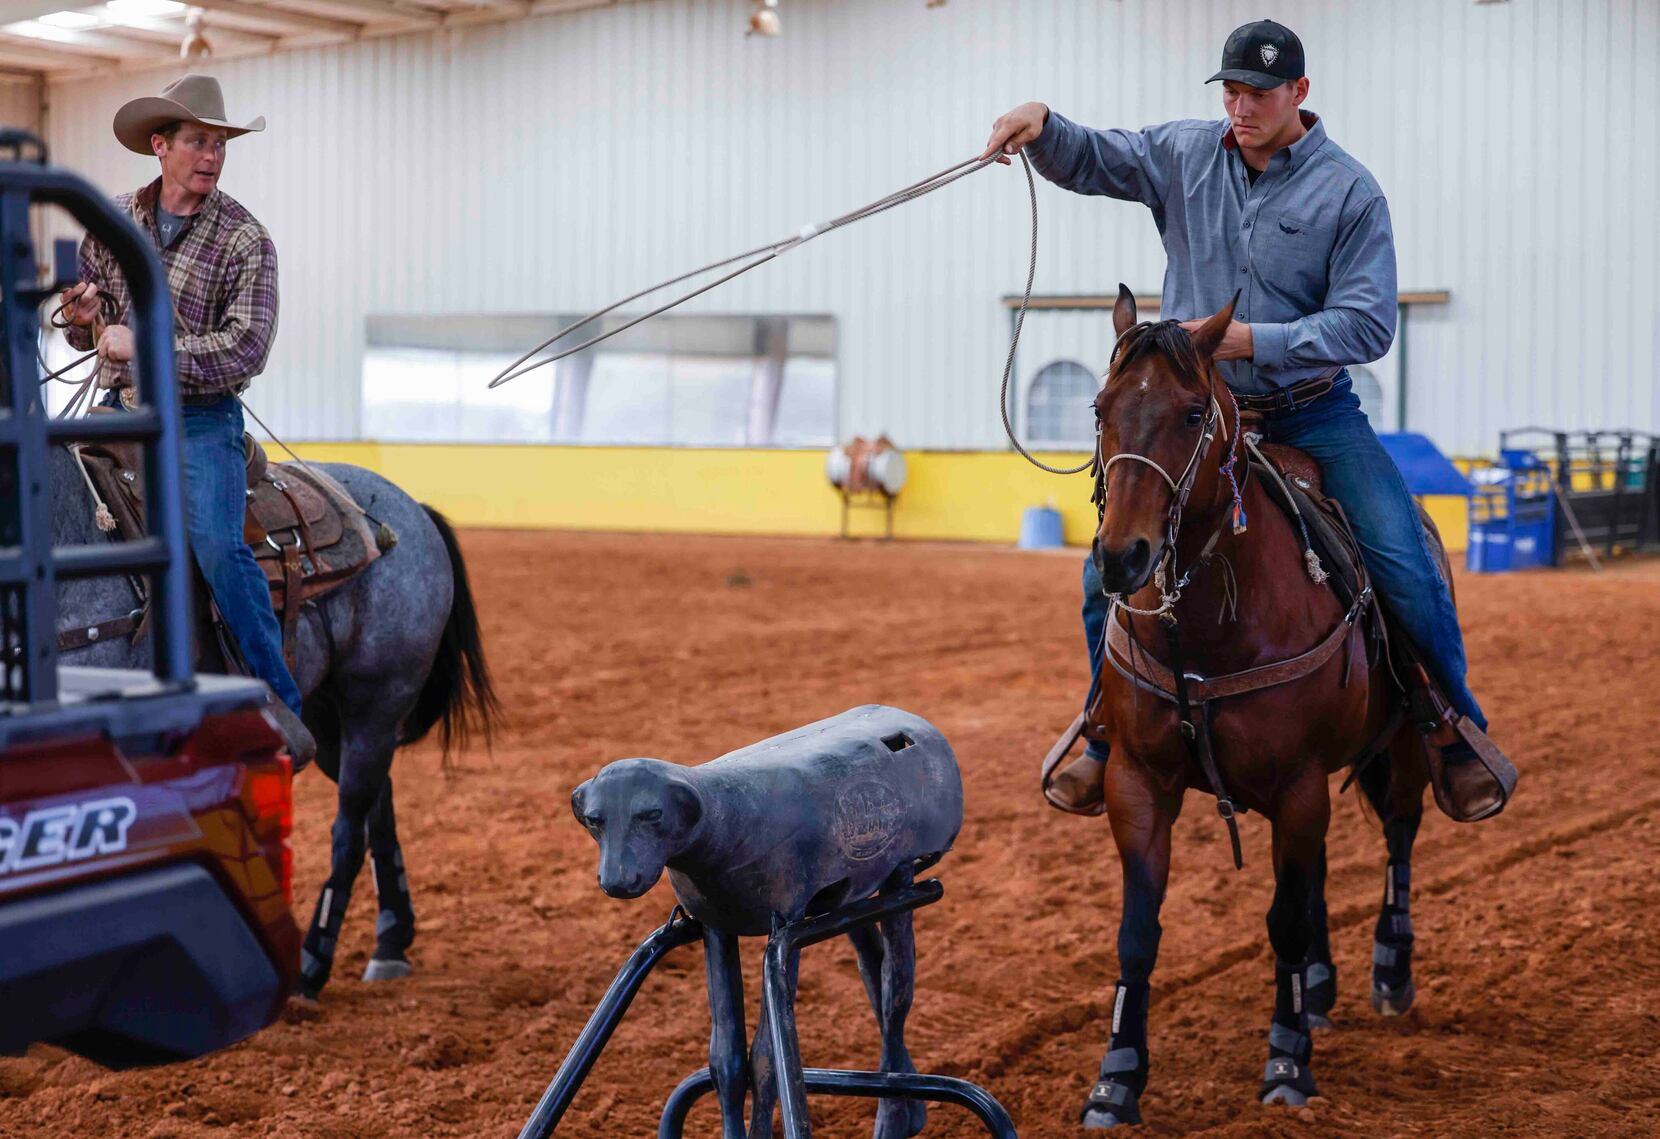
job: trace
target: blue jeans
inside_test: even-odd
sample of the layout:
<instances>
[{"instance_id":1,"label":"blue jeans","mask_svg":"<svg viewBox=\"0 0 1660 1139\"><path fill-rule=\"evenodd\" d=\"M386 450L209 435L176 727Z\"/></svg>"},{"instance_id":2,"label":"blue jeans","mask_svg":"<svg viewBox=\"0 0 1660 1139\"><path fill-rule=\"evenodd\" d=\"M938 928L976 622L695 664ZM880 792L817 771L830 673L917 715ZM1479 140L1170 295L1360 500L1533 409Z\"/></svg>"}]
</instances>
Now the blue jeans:
<instances>
[{"instance_id":1,"label":"blue jeans","mask_svg":"<svg viewBox=\"0 0 1660 1139\"><path fill-rule=\"evenodd\" d=\"M1321 465L1325 492L1341 504L1351 523L1374 587L1411 641L1453 708L1486 731L1487 721L1466 682L1465 649L1450 591L1418 516L1417 507L1397 467L1382 446L1353 393L1347 373L1341 373L1332 392L1297 411L1268 416L1263 426L1267 441L1303 449ZM1083 622L1089 642L1092 684L1098 683L1101 668L1100 643L1108 608L1092 559L1085 557Z\"/></svg>"},{"instance_id":2,"label":"blue jeans","mask_svg":"<svg viewBox=\"0 0 1660 1139\"><path fill-rule=\"evenodd\" d=\"M268 584L243 538L246 481L243 445L244 419L239 401L232 395L210 405L183 407L186 528L192 552L213 597L252 672L269 685L279 699L299 715L302 697L283 657L281 629L272 606Z\"/></svg>"}]
</instances>

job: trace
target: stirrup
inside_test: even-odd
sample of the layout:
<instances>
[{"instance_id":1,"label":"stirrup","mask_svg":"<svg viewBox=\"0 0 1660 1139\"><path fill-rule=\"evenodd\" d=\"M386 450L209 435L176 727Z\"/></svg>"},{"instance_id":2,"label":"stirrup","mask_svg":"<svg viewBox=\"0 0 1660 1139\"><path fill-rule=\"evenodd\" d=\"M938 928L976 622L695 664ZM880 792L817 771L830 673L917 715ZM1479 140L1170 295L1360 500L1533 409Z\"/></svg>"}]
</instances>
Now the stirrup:
<instances>
[{"instance_id":1,"label":"stirrup","mask_svg":"<svg viewBox=\"0 0 1660 1139\"><path fill-rule=\"evenodd\" d=\"M1459 715L1449 720L1458 737L1454 743L1438 746L1433 739L1427 740L1432 788L1438 807L1449 817L1458 822L1476 822L1498 815L1508 803L1519 778L1517 768L1468 717Z\"/></svg>"},{"instance_id":2,"label":"stirrup","mask_svg":"<svg viewBox=\"0 0 1660 1139\"><path fill-rule=\"evenodd\" d=\"M1104 794L1097 800L1080 804L1059 797L1053 785L1056 771L1071 752L1082 734L1086 723L1087 713L1080 712L1070 726L1057 741L1043 761L1040 776L1041 794L1050 805L1067 813L1089 817L1104 815L1106 809ZM1104 768L1104 762L1086 752L1073 766L1088 761Z\"/></svg>"}]
</instances>

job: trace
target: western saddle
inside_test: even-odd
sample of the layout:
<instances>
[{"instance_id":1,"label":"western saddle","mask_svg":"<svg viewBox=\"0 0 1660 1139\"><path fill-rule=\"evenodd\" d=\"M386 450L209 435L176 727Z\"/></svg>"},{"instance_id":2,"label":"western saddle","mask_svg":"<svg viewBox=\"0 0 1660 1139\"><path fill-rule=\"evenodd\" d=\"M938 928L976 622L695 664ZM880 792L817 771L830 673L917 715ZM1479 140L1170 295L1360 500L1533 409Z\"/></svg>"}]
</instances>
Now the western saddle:
<instances>
[{"instance_id":1,"label":"western saddle","mask_svg":"<svg viewBox=\"0 0 1660 1139\"><path fill-rule=\"evenodd\" d=\"M302 607L351 581L397 542L395 534L383 523L375 523L340 484L316 468L300 463L270 463L262 446L250 435L244 435L247 499L243 536L268 581L272 603L281 623L285 658L291 669L295 666L296 632ZM72 447L93 489L99 527L126 541L146 533L141 450L134 444L98 443ZM84 629L71 629L60 635L60 648L76 648L111 635L130 635L136 644L148 622L148 601L141 581L135 581L141 606L130 615ZM224 634L217 606L211 606L212 620L221 643L235 643ZM238 659L234 653L227 653L227 664Z\"/></svg>"}]
</instances>

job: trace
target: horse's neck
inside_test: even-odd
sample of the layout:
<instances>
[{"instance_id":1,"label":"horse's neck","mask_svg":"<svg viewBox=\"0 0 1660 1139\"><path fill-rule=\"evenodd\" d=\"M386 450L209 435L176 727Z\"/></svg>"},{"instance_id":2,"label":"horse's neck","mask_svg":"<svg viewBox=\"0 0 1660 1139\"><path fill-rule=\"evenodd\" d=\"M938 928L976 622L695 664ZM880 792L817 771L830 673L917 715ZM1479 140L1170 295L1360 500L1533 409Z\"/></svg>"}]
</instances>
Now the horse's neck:
<instances>
[{"instance_id":1,"label":"horse's neck","mask_svg":"<svg viewBox=\"0 0 1660 1139\"><path fill-rule=\"evenodd\" d=\"M1177 542L1179 575L1194 567L1175 609L1186 669L1206 675L1218 675L1306 652L1340 614L1334 593L1308 579L1298 540L1289 520L1253 478L1242 491L1249 528L1236 535L1231 526L1231 501L1221 508L1185 518ZM1137 618L1136 637L1163 655L1166 634L1156 618ZM1212 534L1220 534L1205 564L1194 565Z\"/></svg>"}]
</instances>

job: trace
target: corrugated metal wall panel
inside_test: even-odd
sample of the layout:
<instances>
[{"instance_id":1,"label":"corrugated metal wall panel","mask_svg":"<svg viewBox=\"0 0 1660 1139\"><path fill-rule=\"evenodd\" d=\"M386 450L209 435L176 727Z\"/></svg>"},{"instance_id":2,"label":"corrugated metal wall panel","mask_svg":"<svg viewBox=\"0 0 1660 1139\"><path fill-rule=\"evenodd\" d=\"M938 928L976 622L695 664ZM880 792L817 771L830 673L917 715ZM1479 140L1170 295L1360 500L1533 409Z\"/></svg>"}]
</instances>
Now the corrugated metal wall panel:
<instances>
[{"instance_id":1,"label":"corrugated metal wall panel","mask_svg":"<svg viewBox=\"0 0 1660 1139\"><path fill-rule=\"evenodd\" d=\"M818 221L973 153L998 112L1034 96L1089 124L1135 126L1172 117L1219 115L1216 89L1202 86L1228 29L1261 13L1249 0L966 0L930 10L917 0L785 0L781 40L743 38L748 0L661 1L220 64L234 114L265 112L272 129L234 146L225 186L270 225L282 257L284 310L278 348L253 400L281 431L308 438L351 438L359 431L358 370L367 313L579 311L679 270ZM1449 287L1452 304L1414 313L1409 345L1410 423L1458 453L1489 450L1503 425L1652 425L1660 402L1660 242L1655 206L1660 7L1651 0L1400 0L1392 5L1282 0L1279 17L1304 34L1315 79L1309 105L1324 115L1334 138L1371 167L1392 198L1404 287ZM999 446L995 398L1008 324L998 297L1018 289L1025 271L1025 191L1017 168L978 175L932 199L824 238L695 304L705 312L832 312L840 321L840 433L887 431L908 447ZM1164 261L1151 221L1140 207L1074 197L1041 185L1040 292L1156 290ZM54 152L114 192L141 183L151 165L116 148L107 127L117 105L162 83L155 73L52 87ZM1573 76L1566 88L1538 75Z\"/></svg>"},{"instance_id":2,"label":"corrugated metal wall panel","mask_svg":"<svg viewBox=\"0 0 1660 1139\"><path fill-rule=\"evenodd\" d=\"M39 108L41 93L40 85L32 81L6 78L0 81L0 124L19 127L32 131L39 131Z\"/></svg>"}]
</instances>

